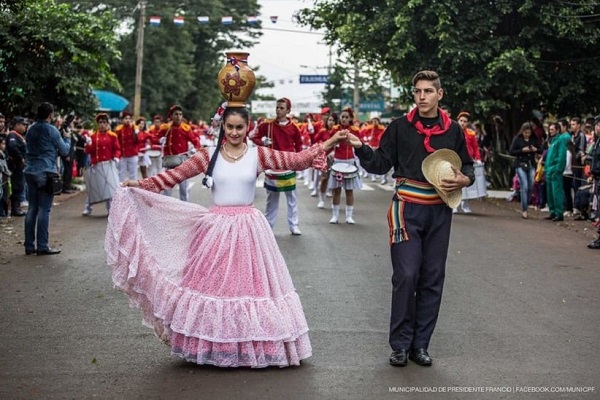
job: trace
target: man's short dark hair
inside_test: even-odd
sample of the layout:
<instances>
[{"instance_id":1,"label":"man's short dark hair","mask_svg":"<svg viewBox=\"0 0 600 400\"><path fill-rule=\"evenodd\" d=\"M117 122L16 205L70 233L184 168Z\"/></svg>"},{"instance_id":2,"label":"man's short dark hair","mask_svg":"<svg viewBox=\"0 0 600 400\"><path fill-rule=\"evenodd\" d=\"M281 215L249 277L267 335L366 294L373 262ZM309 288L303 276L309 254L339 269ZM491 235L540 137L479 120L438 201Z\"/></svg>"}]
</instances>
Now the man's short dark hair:
<instances>
[{"instance_id":1,"label":"man's short dark hair","mask_svg":"<svg viewBox=\"0 0 600 400\"><path fill-rule=\"evenodd\" d=\"M54 111L54 108L52 104L48 102L42 102L38 107L37 112L36 119L40 120L44 120L48 118Z\"/></svg>"},{"instance_id":2,"label":"man's short dark hair","mask_svg":"<svg viewBox=\"0 0 600 400\"><path fill-rule=\"evenodd\" d=\"M561 127L568 128L568 122L566 118L562 118L557 121Z\"/></svg>"},{"instance_id":3,"label":"man's short dark hair","mask_svg":"<svg viewBox=\"0 0 600 400\"><path fill-rule=\"evenodd\" d=\"M441 82L439 76L436 71L422 70L424 71L420 71L413 77L412 81L413 87L419 81L424 80L431 81L436 89L439 90L441 87Z\"/></svg>"}]
</instances>

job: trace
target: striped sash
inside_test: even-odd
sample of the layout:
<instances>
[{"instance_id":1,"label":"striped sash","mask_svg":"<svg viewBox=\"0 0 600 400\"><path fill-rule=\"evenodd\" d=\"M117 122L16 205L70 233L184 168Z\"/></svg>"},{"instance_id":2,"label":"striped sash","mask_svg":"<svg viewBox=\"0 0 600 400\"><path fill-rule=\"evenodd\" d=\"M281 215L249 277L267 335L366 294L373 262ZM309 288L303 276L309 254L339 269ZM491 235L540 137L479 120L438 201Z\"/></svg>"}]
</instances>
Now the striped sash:
<instances>
[{"instance_id":1,"label":"striped sash","mask_svg":"<svg viewBox=\"0 0 600 400\"><path fill-rule=\"evenodd\" d=\"M396 192L387 215L390 237L390 245L410 240L405 225L404 215L405 203L411 203L425 205L430 205L443 204L442 200L437 193L434 187L429 183L411 180L406 178L397 178L395 188Z\"/></svg>"}]
</instances>

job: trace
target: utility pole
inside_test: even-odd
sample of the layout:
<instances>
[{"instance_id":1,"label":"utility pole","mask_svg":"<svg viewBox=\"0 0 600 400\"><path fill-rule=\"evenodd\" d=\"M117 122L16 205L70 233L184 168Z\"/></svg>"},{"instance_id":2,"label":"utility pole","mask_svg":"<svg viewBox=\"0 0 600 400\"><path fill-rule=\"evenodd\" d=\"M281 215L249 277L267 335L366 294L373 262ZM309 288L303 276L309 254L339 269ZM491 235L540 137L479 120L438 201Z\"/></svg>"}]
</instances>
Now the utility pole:
<instances>
[{"instance_id":1,"label":"utility pole","mask_svg":"<svg viewBox=\"0 0 600 400\"><path fill-rule=\"evenodd\" d=\"M354 79L353 102L353 110L356 116L358 117L359 109L360 98L359 71L359 64L357 60L355 60L354 65Z\"/></svg>"},{"instance_id":2,"label":"utility pole","mask_svg":"<svg viewBox=\"0 0 600 400\"><path fill-rule=\"evenodd\" d=\"M144 39L145 12L146 6L146 1L140 1L138 4L140 10L139 17L139 22L136 49L137 56L136 61L135 92L134 97L134 118L139 118L141 111L141 95L142 83L143 61Z\"/></svg>"},{"instance_id":3,"label":"utility pole","mask_svg":"<svg viewBox=\"0 0 600 400\"><path fill-rule=\"evenodd\" d=\"M327 81L327 92L330 97L331 95L331 89L332 69L332 46L330 43L329 47L328 58L329 56L329 61L327 69L328 80Z\"/></svg>"}]
</instances>

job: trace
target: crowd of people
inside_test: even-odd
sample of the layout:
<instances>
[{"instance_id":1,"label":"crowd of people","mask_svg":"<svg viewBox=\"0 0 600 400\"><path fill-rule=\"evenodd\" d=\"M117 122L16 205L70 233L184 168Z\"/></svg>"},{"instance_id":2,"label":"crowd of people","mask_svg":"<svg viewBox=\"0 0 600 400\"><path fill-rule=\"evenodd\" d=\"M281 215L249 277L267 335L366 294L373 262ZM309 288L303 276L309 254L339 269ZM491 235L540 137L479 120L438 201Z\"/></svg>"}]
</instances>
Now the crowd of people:
<instances>
[{"instance_id":1,"label":"crowd of people","mask_svg":"<svg viewBox=\"0 0 600 400\"><path fill-rule=\"evenodd\" d=\"M563 118L543 124L536 120L524 123L513 140L509 153L514 156L516 175L514 181L513 193L508 200L518 197L520 200L523 219L528 219L528 209L532 207L549 213L545 219L556 222L571 218L576 221L590 221L595 228L600 228L600 217L598 210L598 181L600 177L600 116L583 120L579 117L573 117L568 120ZM591 249L600 249L600 229L598 238L586 246Z\"/></svg>"},{"instance_id":2,"label":"crowd of people","mask_svg":"<svg viewBox=\"0 0 600 400\"><path fill-rule=\"evenodd\" d=\"M125 110L118 119L101 112L95 117L94 125L75 116L65 126L65 118L55 117L51 123L62 132L68 130L72 136L68 153L60 158L58 166L63 182L62 193L72 193L78 189L71 183L74 176L84 176L84 170L92 166L108 168L105 164L114 164L120 182L129 179L145 178L176 167L202 147L215 147L220 123L218 112L210 122L186 120L181 106L171 106L165 117L156 113L148 123L143 116L133 120L133 115ZM523 124L515 136L508 152L514 157L513 193L508 200L519 199L522 218L527 219L529 210L533 207L549 213L546 219L556 221L572 218L577 221L591 221L594 227L600 228L597 206L595 178L592 163L597 147L596 119L573 117L543 124L537 118ZM281 191L286 195L289 231L294 235L300 235L296 179L302 179L309 188L312 197L318 197L317 207L324 209L327 198L331 198L331 224L338 224L343 192L345 199L345 223L355 224L353 191L361 189L364 178L385 185L390 181L391 170L383 174L371 174L364 169L351 146L341 142L328 153L329 170L325 172L312 169L296 174L291 171L265 171L267 198L265 213L271 226L275 224ZM299 152L315 143L322 143L337 131L348 129L373 149L377 149L386 126L377 116L364 123L356 119L352 109L346 107L339 114L326 107L320 113L308 114L301 120L292 110L291 100L284 98L276 102L275 118L250 121L247 141L250 145L267 146L277 150ZM0 217L26 216L27 190L24 173L26 150L26 134L30 121L20 116L12 118L8 127L5 117L0 113ZM464 189L461 203L452 212L472 213L468 200L486 196L486 189L490 184L486 176L492 151L491 141L479 121L472 122L469 112L461 111L456 118L464 134L468 151L475 163L476 183ZM189 193L187 180L179 183L179 199L187 201ZM82 215L91 215L94 203L88 197ZM600 240L595 240L587 246L594 249L600 248ZM103 201L110 210L110 196ZM451 117L450 109L441 107ZM101 171L102 176L109 174Z\"/></svg>"}]
</instances>

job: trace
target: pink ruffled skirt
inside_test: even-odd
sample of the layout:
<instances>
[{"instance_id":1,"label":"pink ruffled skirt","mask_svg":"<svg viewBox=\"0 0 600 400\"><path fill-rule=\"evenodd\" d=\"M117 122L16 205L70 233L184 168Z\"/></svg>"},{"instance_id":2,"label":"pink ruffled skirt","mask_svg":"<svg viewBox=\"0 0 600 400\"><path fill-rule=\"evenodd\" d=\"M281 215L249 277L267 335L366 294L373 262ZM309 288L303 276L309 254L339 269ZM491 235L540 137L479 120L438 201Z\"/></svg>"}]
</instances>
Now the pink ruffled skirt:
<instances>
[{"instance_id":1,"label":"pink ruffled skirt","mask_svg":"<svg viewBox=\"0 0 600 400\"><path fill-rule=\"evenodd\" d=\"M230 367L257 367L299 365L300 361L310 356L312 351L308 335L308 328L300 301L271 229L263 215L253 207L204 207L138 189L120 187L114 195L106 233L105 247L115 286L129 295L131 305L141 309L144 324L153 328L158 337L171 346L172 353L194 363Z\"/></svg>"}]
</instances>

